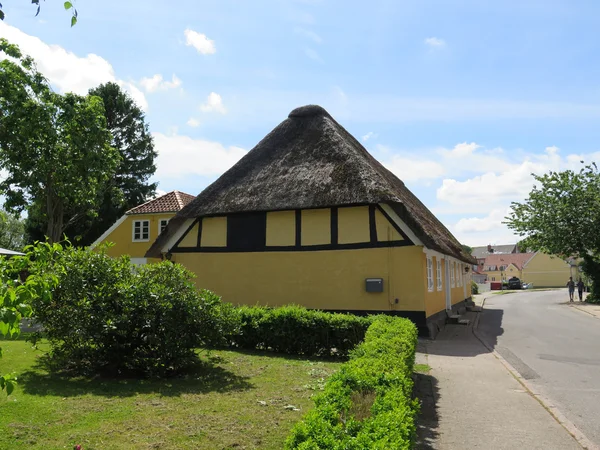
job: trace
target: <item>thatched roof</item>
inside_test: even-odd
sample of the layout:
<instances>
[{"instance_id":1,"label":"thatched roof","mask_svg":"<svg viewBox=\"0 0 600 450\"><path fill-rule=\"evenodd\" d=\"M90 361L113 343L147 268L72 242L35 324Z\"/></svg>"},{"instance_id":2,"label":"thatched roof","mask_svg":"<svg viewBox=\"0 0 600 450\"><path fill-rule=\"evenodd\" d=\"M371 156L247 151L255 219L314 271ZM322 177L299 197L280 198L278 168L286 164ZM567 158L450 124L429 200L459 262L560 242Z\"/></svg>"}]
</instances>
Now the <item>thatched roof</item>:
<instances>
[{"instance_id":1,"label":"thatched roof","mask_svg":"<svg viewBox=\"0 0 600 450\"><path fill-rule=\"evenodd\" d=\"M464 253L459 243L441 223L406 187L404 183L372 157L362 145L340 125L321 106L307 105L296 109L237 163L201 193L172 219L165 231L149 250L148 256L158 256L164 245L186 219L215 215L254 211L267 211L325 207L347 205L387 203L393 208L428 248L453 256L470 263L474 261L471 256Z\"/></svg>"}]
</instances>

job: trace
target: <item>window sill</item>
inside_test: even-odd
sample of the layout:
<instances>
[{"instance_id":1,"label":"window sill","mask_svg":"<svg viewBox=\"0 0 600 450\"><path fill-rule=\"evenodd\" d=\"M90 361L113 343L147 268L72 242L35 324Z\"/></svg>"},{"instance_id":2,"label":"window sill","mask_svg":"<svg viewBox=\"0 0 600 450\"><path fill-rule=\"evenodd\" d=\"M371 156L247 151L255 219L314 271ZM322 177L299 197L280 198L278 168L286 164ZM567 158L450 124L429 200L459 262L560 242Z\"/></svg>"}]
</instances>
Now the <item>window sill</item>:
<instances>
[{"instance_id":1,"label":"window sill","mask_svg":"<svg viewBox=\"0 0 600 450\"><path fill-rule=\"evenodd\" d=\"M133 239L132 242L150 242L150 239L138 239L140 240Z\"/></svg>"}]
</instances>

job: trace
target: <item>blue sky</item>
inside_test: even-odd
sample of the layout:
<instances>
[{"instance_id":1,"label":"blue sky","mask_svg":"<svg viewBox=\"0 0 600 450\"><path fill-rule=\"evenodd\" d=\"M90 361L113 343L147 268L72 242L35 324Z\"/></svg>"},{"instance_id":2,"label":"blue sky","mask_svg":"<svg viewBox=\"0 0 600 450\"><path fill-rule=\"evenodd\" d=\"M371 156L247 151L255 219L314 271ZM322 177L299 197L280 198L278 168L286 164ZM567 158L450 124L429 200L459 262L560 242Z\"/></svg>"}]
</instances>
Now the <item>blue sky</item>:
<instances>
[{"instance_id":1,"label":"blue sky","mask_svg":"<svg viewBox=\"0 0 600 450\"><path fill-rule=\"evenodd\" d=\"M530 173L579 167L579 160L597 161L600 154L600 58L600 4L592 1L533 0L485 2L479 0L397 1L258 0L178 1L175 6L153 1L78 1L79 23L70 29L70 17L58 0L44 1L39 17L28 1L6 0L6 22L0 25L0 36L6 37L32 56L57 90L81 92L106 81L118 81L145 110L159 152L157 178L163 191L178 189L195 195L239 159L298 105L319 103L366 146L372 154L399 176L462 242L473 246L517 240L501 223L511 202L523 200L533 185Z\"/></svg>"}]
</instances>

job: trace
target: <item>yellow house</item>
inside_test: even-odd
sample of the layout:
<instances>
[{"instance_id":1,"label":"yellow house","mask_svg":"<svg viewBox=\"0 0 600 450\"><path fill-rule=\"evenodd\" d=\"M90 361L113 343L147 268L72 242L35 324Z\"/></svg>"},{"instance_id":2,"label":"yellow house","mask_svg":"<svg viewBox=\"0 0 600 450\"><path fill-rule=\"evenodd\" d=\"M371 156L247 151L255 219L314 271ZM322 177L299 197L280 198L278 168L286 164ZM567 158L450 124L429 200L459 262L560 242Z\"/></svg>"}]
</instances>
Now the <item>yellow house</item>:
<instances>
[{"instance_id":1,"label":"yellow house","mask_svg":"<svg viewBox=\"0 0 600 450\"><path fill-rule=\"evenodd\" d=\"M576 265L557 256L549 255L544 253L538 252L524 264L522 278L526 283L532 283L534 287L565 287L569 277L573 277L575 281L579 275L578 270Z\"/></svg>"},{"instance_id":2,"label":"yellow house","mask_svg":"<svg viewBox=\"0 0 600 450\"><path fill-rule=\"evenodd\" d=\"M487 282L495 282L506 281L513 277L517 277L524 283L531 283L535 287L564 287L571 276L575 279L578 275L578 273L576 265L559 257L539 252L532 253L496 253L487 255L483 266L483 270L487 277Z\"/></svg>"},{"instance_id":3,"label":"yellow house","mask_svg":"<svg viewBox=\"0 0 600 450\"><path fill-rule=\"evenodd\" d=\"M111 256L129 255L133 263L140 264L161 260L154 258L146 258L145 254L159 235L166 227L170 219L186 205L193 200L194 196L178 191L173 191L155 199L151 200L128 211L91 245L91 249L102 243L109 242L115 244L106 251Z\"/></svg>"},{"instance_id":4,"label":"yellow house","mask_svg":"<svg viewBox=\"0 0 600 450\"><path fill-rule=\"evenodd\" d=\"M435 334L451 313L461 309L470 295L470 269L475 260L463 251L459 243L441 223L406 187L404 183L374 159L360 143L319 106L310 105L296 109L243 158L178 213L146 254L150 258L163 257L182 264L195 273L197 286L215 291L226 301L238 304L278 306L288 304L297 304L316 309L358 313L387 313L411 318L423 333Z\"/></svg>"}]
</instances>

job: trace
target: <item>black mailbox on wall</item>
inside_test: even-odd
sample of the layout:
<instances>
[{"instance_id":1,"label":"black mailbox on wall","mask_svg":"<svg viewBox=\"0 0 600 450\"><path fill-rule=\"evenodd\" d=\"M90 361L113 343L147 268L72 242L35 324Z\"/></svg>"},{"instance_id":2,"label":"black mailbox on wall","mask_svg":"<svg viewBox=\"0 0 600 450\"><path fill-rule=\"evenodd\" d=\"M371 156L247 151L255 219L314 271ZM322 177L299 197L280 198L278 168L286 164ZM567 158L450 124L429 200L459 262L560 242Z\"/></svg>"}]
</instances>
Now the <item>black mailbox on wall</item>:
<instances>
[{"instance_id":1,"label":"black mailbox on wall","mask_svg":"<svg viewBox=\"0 0 600 450\"><path fill-rule=\"evenodd\" d=\"M367 278L366 281L366 292L380 293L383 292L383 279L381 278Z\"/></svg>"}]
</instances>

